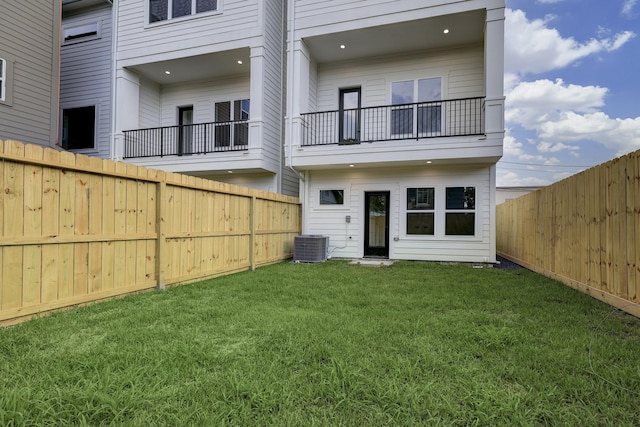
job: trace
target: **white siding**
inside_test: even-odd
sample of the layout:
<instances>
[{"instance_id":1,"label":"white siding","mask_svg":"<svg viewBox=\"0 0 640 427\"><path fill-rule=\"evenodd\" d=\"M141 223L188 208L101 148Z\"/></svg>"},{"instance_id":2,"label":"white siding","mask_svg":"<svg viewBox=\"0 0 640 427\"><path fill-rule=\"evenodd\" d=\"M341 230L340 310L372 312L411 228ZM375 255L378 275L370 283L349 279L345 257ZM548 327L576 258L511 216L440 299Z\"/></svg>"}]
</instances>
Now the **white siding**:
<instances>
[{"instance_id":1,"label":"white siding","mask_svg":"<svg viewBox=\"0 0 640 427\"><path fill-rule=\"evenodd\" d=\"M390 84L395 81L408 80L436 77L442 77L442 99L450 99L483 96L484 83L483 68L483 49L481 45L454 48L444 51L430 51L412 54L341 63L322 64L318 69L317 104L318 111L333 110L338 109L338 94L340 88L362 86L362 107L379 106L391 104Z\"/></svg>"},{"instance_id":2,"label":"white siding","mask_svg":"<svg viewBox=\"0 0 640 427\"><path fill-rule=\"evenodd\" d=\"M148 128L161 126L160 116L161 106L161 89L160 85L146 79L140 79L139 104L139 128Z\"/></svg>"},{"instance_id":3,"label":"white siding","mask_svg":"<svg viewBox=\"0 0 640 427\"><path fill-rule=\"evenodd\" d=\"M264 46L264 73L262 81L263 101L262 111L263 115L263 132L262 151L265 161L272 164L277 168L282 168L284 164L283 154L284 126L283 122L285 103L285 84L284 80L286 63L284 63L285 53L284 37L286 18L283 14L286 10L283 0L269 0L264 2L264 36L263 40Z\"/></svg>"},{"instance_id":4,"label":"white siding","mask_svg":"<svg viewBox=\"0 0 640 427\"><path fill-rule=\"evenodd\" d=\"M340 171L310 172L307 176L307 192L305 200L306 220L303 233L330 236L330 250L333 257L362 257L364 241L364 192L369 191L390 191L389 224L390 251L389 258L396 259L477 262L495 261L495 255L492 251L491 241L493 220L491 216L490 199L491 171L489 166L475 165L452 165L445 167L413 168L386 168ZM442 229L444 222L444 206L436 206L436 227L440 227L435 237L406 235L406 187L435 187L441 196L445 187L472 186L476 188L476 236L462 237L458 236L446 237ZM319 193L320 189L345 189L345 204L341 206L319 206ZM351 218L348 224L345 219L348 214Z\"/></svg>"},{"instance_id":5,"label":"white siding","mask_svg":"<svg viewBox=\"0 0 640 427\"><path fill-rule=\"evenodd\" d=\"M11 103L0 102L0 139L14 139L27 143L33 143L47 146L55 144L56 137L58 101L60 1L25 0L18 3L2 0L0 4L0 57L11 62L12 73L7 78L7 88L12 91Z\"/></svg>"},{"instance_id":6,"label":"white siding","mask_svg":"<svg viewBox=\"0 0 640 427\"><path fill-rule=\"evenodd\" d=\"M209 175L197 174L197 176L216 181L247 187L254 188L260 190L272 192L276 192L277 183L275 174L263 173L264 174L259 173L257 174L240 174L218 175Z\"/></svg>"},{"instance_id":7,"label":"white siding","mask_svg":"<svg viewBox=\"0 0 640 427\"><path fill-rule=\"evenodd\" d=\"M110 146L112 123L112 105L111 101L112 93L112 14L111 6L77 13L64 19L63 28L67 28L99 21L100 27L100 38L61 46L61 72L60 109L82 107L96 105L96 139L94 149L81 151L85 153L105 158L110 157Z\"/></svg>"},{"instance_id":8,"label":"white siding","mask_svg":"<svg viewBox=\"0 0 640 427\"><path fill-rule=\"evenodd\" d=\"M148 0L132 0L119 3L119 60L137 59L152 55L172 53L175 58L227 49L215 47L225 43L235 43L239 46L249 45L245 40L260 35L260 29L258 0L218 0L222 7L220 12L199 14L150 24L148 22Z\"/></svg>"},{"instance_id":9,"label":"white siding","mask_svg":"<svg viewBox=\"0 0 640 427\"><path fill-rule=\"evenodd\" d=\"M307 0L291 0L295 2L296 24L297 30L301 32L300 37L305 37L311 33L322 34L325 28L338 26L342 29L352 29L395 22L399 22L477 9L504 7L504 0L451 0L447 1L441 0L335 0L329 1Z\"/></svg>"},{"instance_id":10,"label":"white siding","mask_svg":"<svg viewBox=\"0 0 640 427\"><path fill-rule=\"evenodd\" d=\"M249 98L249 76L240 76L227 79L205 82L170 85L163 86L161 92L161 113L160 122L157 126L173 126L178 124L178 107L192 105L194 109L194 123L200 123L213 122L215 117L214 104L218 102L237 100Z\"/></svg>"}]
</instances>

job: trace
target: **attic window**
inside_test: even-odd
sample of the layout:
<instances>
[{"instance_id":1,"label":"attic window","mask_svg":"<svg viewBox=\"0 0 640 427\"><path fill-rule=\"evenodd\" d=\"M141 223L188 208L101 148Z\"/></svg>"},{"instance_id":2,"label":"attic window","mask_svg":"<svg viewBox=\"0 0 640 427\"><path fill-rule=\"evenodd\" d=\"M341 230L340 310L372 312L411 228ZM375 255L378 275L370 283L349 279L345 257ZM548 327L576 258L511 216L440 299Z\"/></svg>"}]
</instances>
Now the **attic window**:
<instances>
[{"instance_id":1,"label":"attic window","mask_svg":"<svg viewBox=\"0 0 640 427\"><path fill-rule=\"evenodd\" d=\"M72 27L64 28L63 33L63 43L67 44L91 40L95 39L100 37L100 26L98 22L93 22L86 24Z\"/></svg>"},{"instance_id":2,"label":"attic window","mask_svg":"<svg viewBox=\"0 0 640 427\"><path fill-rule=\"evenodd\" d=\"M186 17L201 13L217 11L219 10L218 0L148 0L149 4L149 22L153 23L181 17Z\"/></svg>"}]
</instances>

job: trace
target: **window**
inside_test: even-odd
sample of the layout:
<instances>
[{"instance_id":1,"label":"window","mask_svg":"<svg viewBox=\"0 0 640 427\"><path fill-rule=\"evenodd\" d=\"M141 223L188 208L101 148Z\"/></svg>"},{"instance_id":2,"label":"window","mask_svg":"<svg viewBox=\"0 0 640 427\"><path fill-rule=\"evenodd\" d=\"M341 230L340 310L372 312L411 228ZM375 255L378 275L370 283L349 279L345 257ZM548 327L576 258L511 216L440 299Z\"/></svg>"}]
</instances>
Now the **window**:
<instances>
[{"instance_id":1,"label":"window","mask_svg":"<svg viewBox=\"0 0 640 427\"><path fill-rule=\"evenodd\" d=\"M100 37L100 27L99 22L93 22L87 24L64 28L63 33L63 44L68 44L92 40L96 39Z\"/></svg>"},{"instance_id":2,"label":"window","mask_svg":"<svg viewBox=\"0 0 640 427\"><path fill-rule=\"evenodd\" d=\"M13 75L13 65L15 60L12 56L0 51L0 104L11 107L13 99L12 81Z\"/></svg>"},{"instance_id":3,"label":"window","mask_svg":"<svg viewBox=\"0 0 640 427\"><path fill-rule=\"evenodd\" d=\"M215 147L245 148L248 144L248 125L250 106L250 99L220 102L215 104Z\"/></svg>"},{"instance_id":4,"label":"window","mask_svg":"<svg viewBox=\"0 0 640 427\"><path fill-rule=\"evenodd\" d=\"M422 137L439 136L442 122L440 101L441 97L441 78L433 78L393 82L391 88L391 102L393 106L391 113L391 138L407 138L417 136Z\"/></svg>"},{"instance_id":5,"label":"window","mask_svg":"<svg viewBox=\"0 0 640 427\"><path fill-rule=\"evenodd\" d=\"M95 106L89 106L85 107L63 109L62 120L62 144L63 148L70 150L94 148L95 132Z\"/></svg>"},{"instance_id":6,"label":"window","mask_svg":"<svg viewBox=\"0 0 640 427\"><path fill-rule=\"evenodd\" d=\"M217 10L217 0L149 0L149 22L152 23L180 17L192 15L198 13L213 11Z\"/></svg>"},{"instance_id":7,"label":"window","mask_svg":"<svg viewBox=\"0 0 640 427\"><path fill-rule=\"evenodd\" d=\"M5 85L6 87L5 81L6 83L6 62L4 59L0 58L0 101L4 101L5 100L6 92Z\"/></svg>"},{"instance_id":8,"label":"window","mask_svg":"<svg viewBox=\"0 0 640 427\"><path fill-rule=\"evenodd\" d=\"M426 188L407 188L407 218L406 231L407 235L429 235L433 236L435 233L435 188L428 187Z\"/></svg>"},{"instance_id":9,"label":"window","mask_svg":"<svg viewBox=\"0 0 640 427\"><path fill-rule=\"evenodd\" d=\"M320 190L320 205L344 205L344 190Z\"/></svg>"},{"instance_id":10,"label":"window","mask_svg":"<svg viewBox=\"0 0 640 427\"><path fill-rule=\"evenodd\" d=\"M446 190L445 230L445 234L449 236L470 236L475 235L475 200L476 194L475 187L447 187Z\"/></svg>"}]
</instances>

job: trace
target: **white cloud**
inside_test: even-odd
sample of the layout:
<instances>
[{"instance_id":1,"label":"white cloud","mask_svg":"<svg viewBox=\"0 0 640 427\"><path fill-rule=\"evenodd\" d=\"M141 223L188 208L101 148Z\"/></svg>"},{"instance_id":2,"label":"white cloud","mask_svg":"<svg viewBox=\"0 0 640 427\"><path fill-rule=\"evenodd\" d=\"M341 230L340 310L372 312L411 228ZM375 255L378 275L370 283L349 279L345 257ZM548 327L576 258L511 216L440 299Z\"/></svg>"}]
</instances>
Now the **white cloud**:
<instances>
[{"instance_id":1,"label":"white cloud","mask_svg":"<svg viewBox=\"0 0 640 427\"><path fill-rule=\"evenodd\" d=\"M547 24L553 19L549 16L544 19L529 20L523 10L514 10L507 8L505 26L505 72L521 75L532 73L540 73L565 67L581 59L599 52L617 50L636 35L630 31L625 31L610 37L594 39L581 43L570 37L564 39L555 28L548 28Z\"/></svg>"},{"instance_id":2,"label":"white cloud","mask_svg":"<svg viewBox=\"0 0 640 427\"><path fill-rule=\"evenodd\" d=\"M594 141L616 151L616 155L621 155L635 150L640 149L640 117L623 119L610 117L602 112L583 114L568 111L561 114L557 119L543 122L537 130L540 137L552 141L576 142L582 140L589 140Z\"/></svg>"},{"instance_id":3,"label":"white cloud","mask_svg":"<svg viewBox=\"0 0 640 427\"><path fill-rule=\"evenodd\" d=\"M508 124L521 126L526 129L535 131L542 142L535 144L539 153L550 153L562 151L568 151L576 155L579 150L578 145L568 143L589 140L594 141L616 151L616 155L623 154L640 148L640 117L622 119L610 117L600 110L604 105L604 99L608 89L597 86L583 86L568 84L559 79L554 82L547 80L539 80L532 82L521 82L506 93L506 103L505 118ZM516 148L518 143L514 141L510 143ZM522 144L518 147L522 150ZM522 158L522 154L516 154Z\"/></svg>"},{"instance_id":4,"label":"white cloud","mask_svg":"<svg viewBox=\"0 0 640 427\"><path fill-rule=\"evenodd\" d=\"M521 177L520 175L514 172L507 172L497 177L497 186L545 186L550 184L552 182L550 180L532 176Z\"/></svg>"},{"instance_id":5,"label":"white cloud","mask_svg":"<svg viewBox=\"0 0 640 427\"><path fill-rule=\"evenodd\" d=\"M633 9L635 5L637 2L637 0L625 0L621 11L622 14L629 17L632 17L633 13Z\"/></svg>"},{"instance_id":6,"label":"white cloud","mask_svg":"<svg viewBox=\"0 0 640 427\"><path fill-rule=\"evenodd\" d=\"M544 141L537 144L537 151L545 153L558 152L566 150L570 152L578 151L581 147L574 145L567 145L563 143L559 142L557 143L553 143Z\"/></svg>"}]
</instances>

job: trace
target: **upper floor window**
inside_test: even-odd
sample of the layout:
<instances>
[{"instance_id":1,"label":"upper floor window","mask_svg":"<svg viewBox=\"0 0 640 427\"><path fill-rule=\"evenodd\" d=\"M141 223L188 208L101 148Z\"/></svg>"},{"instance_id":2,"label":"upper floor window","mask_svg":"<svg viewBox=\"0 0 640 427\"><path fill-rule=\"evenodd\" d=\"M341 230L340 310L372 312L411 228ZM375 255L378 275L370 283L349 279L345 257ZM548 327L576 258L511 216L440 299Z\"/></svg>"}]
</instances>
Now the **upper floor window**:
<instances>
[{"instance_id":1,"label":"upper floor window","mask_svg":"<svg viewBox=\"0 0 640 427\"><path fill-rule=\"evenodd\" d=\"M100 26L99 22L93 22L85 24L69 27L63 28L63 44L68 44L91 40L96 39L100 37Z\"/></svg>"},{"instance_id":2,"label":"upper floor window","mask_svg":"<svg viewBox=\"0 0 640 427\"><path fill-rule=\"evenodd\" d=\"M391 86L391 99L393 107L391 113L391 135L395 138L411 137L417 135L421 137L439 136L441 129L442 114L440 102L442 93L441 84L441 77L423 79L393 82Z\"/></svg>"},{"instance_id":3,"label":"upper floor window","mask_svg":"<svg viewBox=\"0 0 640 427\"><path fill-rule=\"evenodd\" d=\"M5 95L6 91L5 87L6 75L6 62L4 59L0 58L0 101L4 101L5 99Z\"/></svg>"},{"instance_id":4,"label":"upper floor window","mask_svg":"<svg viewBox=\"0 0 640 427\"><path fill-rule=\"evenodd\" d=\"M217 10L218 4L218 0L149 0L149 23L157 22L180 17L192 15L198 13L213 11Z\"/></svg>"}]
</instances>

